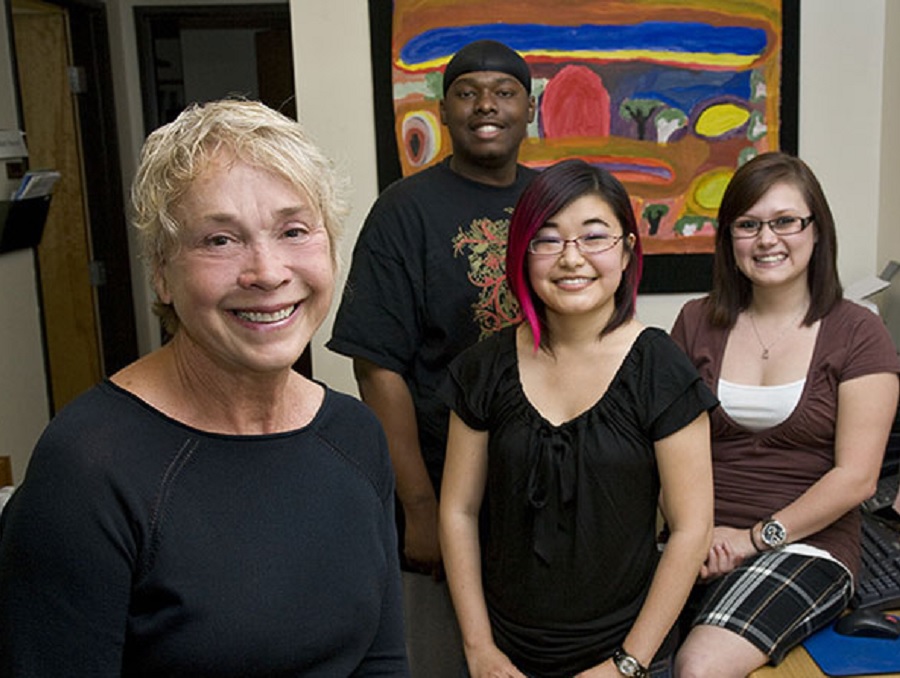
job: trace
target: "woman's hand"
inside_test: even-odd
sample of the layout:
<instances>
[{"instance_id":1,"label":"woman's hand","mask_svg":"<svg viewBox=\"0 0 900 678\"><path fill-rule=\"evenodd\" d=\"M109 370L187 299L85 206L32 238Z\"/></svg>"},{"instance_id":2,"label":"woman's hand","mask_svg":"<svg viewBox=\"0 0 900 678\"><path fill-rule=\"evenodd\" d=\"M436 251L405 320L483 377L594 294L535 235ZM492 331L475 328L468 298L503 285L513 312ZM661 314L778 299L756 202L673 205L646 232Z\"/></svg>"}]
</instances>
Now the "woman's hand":
<instances>
[{"instance_id":1,"label":"woman's hand","mask_svg":"<svg viewBox=\"0 0 900 678\"><path fill-rule=\"evenodd\" d=\"M753 555L757 552L752 543L749 530L744 530L716 525L713 532L712 544L706 560L701 567L700 578L704 580L712 579L732 571L746 558Z\"/></svg>"}]
</instances>

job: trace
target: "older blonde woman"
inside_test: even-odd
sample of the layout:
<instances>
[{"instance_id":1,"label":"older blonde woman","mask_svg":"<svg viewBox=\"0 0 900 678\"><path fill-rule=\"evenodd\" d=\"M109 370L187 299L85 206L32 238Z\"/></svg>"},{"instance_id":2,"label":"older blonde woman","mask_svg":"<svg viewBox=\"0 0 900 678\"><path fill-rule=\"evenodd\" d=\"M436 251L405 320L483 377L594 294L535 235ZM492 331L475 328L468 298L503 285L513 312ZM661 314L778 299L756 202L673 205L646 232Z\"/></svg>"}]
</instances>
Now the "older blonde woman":
<instances>
[{"instance_id":1,"label":"older blonde woman","mask_svg":"<svg viewBox=\"0 0 900 678\"><path fill-rule=\"evenodd\" d=\"M25 479L5 510L0 548L0 676L289 676L406 675L393 503L393 481L385 441L376 419L362 405L291 369L329 309L334 286L335 244L342 209L341 184L328 162L295 122L255 102L222 101L191 108L147 138L133 189L135 217L161 317L172 340L83 395L52 422L38 444Z\"/></svg>"}]
</instances>

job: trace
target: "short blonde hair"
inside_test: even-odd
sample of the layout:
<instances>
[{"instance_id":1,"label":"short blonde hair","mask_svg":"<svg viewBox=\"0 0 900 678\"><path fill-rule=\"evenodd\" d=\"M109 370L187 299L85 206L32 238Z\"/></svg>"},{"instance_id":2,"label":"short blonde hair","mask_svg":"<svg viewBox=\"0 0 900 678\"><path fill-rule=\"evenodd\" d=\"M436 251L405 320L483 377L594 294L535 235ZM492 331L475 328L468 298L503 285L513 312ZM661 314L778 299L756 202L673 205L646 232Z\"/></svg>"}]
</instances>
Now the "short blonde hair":
<instances>
[{"instance_id":1,"label":"short blonde hair","mask_svg":"<svg viewBox=\"0 0 900 678\"><path fill-rule=\"evenodd\" d=\"M338 174L330 161L312 141L299 123L259 102L239 99L227 99L189 106L173 121L153 131L143 145L138 169L131 188L132 224L138 231L142 257L153 282L166 261L176 250L181 226L174 214L174 209L196 179L207 167L212 157L223 151L232 154L235 160L273 172L309 198L329 237L333 264L337 266L337 243L347 211L346 194L347 180ZM173 306L156 301L154 310L170 334L177 330L179 323Z\"/></svg>"}]
</instances>

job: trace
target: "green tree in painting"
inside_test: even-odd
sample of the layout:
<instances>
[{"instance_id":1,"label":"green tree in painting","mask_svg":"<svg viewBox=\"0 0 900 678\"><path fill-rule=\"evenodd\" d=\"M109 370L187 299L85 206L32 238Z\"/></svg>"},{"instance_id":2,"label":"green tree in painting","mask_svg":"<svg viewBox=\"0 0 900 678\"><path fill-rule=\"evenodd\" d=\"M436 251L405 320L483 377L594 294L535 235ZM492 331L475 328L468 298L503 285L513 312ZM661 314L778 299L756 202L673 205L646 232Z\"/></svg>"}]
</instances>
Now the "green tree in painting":
<instances>
[{"instance_id":1,"label":"green tree in painting","mask_svg":"<svg viewBox=\"0 0 900 678\"><path fill-rule=\"evenodd\" d=\"M738 155L737 167L740 167L745 164L758 155L758 151L754 146L750 146L741 150Z\"/></svg>"},{"instance_id":2,"label":"green tree in painting","mask_svg":"<svg viewBox=\"0 0 900 678\"><path fill-rule=\"evenodd\" d=\"M687 121L687 117L681 110L674 108L668 108L657 113L654 120L657 131L657 141L660 143L666 143L674 132L686 125Z\"/></svg>"},{"instance_id":3,"label":"green tree in painting","mask_svg":"<svg viewBox=\"0 0 900 678\"><path fill-rule=\"evenodd\" d=\"M760 69L755 69L751 71L750 80L750 86L751 92L749 101L757 103L766 99L767 95L767 87L764 72Z\"/></svg>"},{"instance_id":4,"label":"green tree in painting","mask_svg":"<svg viewBox=\"0 0 900 678\"><path fill-rule=\"evenodd\" d=\"M646 130L647 124L659 109L665 107L665 104L661 101L653 99L629 98L624 100L620 106L619 112L622 118L628 120L635 122L637 130L637 138L643 141L646 137Z\"/></svg>"},{"instance_id":5,"label":"green tree in painting","mask_svg":"<svg viewBox=\"0 0 900 678\"><path fill-rule=\"evenodd\" d=\"M702 230L706 224L710 224L715 230L716 226L716 219L710 219L702 216L689 214L680 218L675 224L674 229L677 234L683 236L690 236L695 234Z\"/></svg>"},{"instance_id":6,"label":"green tree in painting","mask_svg":"<svg viewBox=\"0 0 900 678\"><path fill-rule=\"evenodd\" d=\"M645 207L642 214L643 218L647 220L649 224L649 235L653 236L657 234L661 220L669 211L669 207L663 204L654 204L650 204Z\"/></svg>"},{"instance_id":7,"label":"green tree in painting","mask_svg":"<svg viewBox=\"0 0 900 678\"><path fill-rule=\"evenodd\" d=\"M750 116L749 123L747 127L747 138L751 141L755 142L763 138L766 134L768 130L764 115L758 111L753 111Z\"/></svg>"}]
</instances>

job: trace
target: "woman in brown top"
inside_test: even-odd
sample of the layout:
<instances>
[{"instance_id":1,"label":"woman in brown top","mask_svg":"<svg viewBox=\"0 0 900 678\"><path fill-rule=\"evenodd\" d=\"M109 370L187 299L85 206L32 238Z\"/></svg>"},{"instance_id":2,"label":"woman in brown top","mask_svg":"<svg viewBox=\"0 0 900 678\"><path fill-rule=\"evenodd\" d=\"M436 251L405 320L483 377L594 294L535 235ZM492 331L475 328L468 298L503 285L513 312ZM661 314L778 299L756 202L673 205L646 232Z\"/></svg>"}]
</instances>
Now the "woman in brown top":
<instances>
[{"instance_id":1,"label":"woman in brown top","mask_svg":"<svg viewBox=\"0 0 900 678\"><path fill-rule=\"evenodd\" d=\"M882 456L898 402L897 353L880 319L865 308L843 299L836 267L836 238L833 217L818 181L804 162L782 153L766 153L742 166L731 180L720 206L712 293L685 305L672 332L722 405L711 414L716 510L713 544L695 592L699 608L675 665L679 676L744 676L768 661L777 664L792 647L837 616L847 604L859 563L859 504L874 492Z\"/></svg>"}]
</instances>

